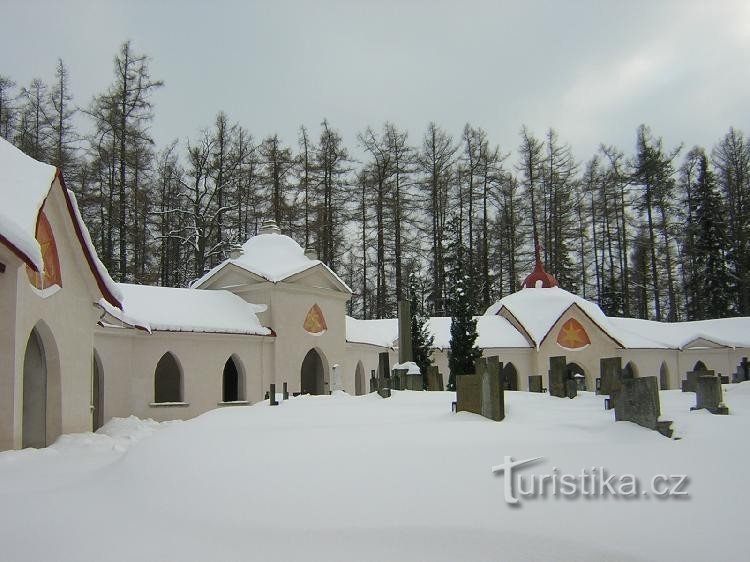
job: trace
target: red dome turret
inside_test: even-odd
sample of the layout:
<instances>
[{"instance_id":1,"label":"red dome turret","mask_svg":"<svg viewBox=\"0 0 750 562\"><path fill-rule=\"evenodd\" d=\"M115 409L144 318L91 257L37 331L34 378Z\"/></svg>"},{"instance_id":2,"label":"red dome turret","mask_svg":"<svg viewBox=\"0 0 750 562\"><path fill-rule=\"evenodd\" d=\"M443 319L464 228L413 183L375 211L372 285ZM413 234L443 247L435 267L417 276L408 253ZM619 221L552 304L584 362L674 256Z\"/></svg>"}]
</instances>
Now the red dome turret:
<instances>
[{"instance_id":1,"label":"red dome turret","mask_svg":"<svg viewBox=\"0 0 750 562\"><path fill-rule=\"evenodd\" d=\"M523 284L523 288L548 288L557 287L558 283L555 277L546 272L542 263L540 253L540 247L538 241L535 241L535 266L533 271L528 275Z\"/></svg>"}]
</instances>

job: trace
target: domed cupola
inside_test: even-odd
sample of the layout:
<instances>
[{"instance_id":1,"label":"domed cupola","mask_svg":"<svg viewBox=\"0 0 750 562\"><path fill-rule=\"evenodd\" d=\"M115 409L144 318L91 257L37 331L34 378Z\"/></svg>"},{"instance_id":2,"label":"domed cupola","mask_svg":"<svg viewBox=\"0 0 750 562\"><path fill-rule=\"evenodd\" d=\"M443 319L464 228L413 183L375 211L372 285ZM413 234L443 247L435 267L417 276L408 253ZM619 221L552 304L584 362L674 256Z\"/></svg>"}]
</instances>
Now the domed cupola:
<instances>
[{"instance_id":1,"label":"domed cupola","mask_svg":"<svg viewBox=\"0 0 750 562\"><path fill-rule=\"evenodd\" d=\"M539 241L535 241L535 266L533 271L528 275L523 284L523 288L550 288L557 287L558 283L554 276L546 272L541 260Z\"/></svg>"}]
</instances>

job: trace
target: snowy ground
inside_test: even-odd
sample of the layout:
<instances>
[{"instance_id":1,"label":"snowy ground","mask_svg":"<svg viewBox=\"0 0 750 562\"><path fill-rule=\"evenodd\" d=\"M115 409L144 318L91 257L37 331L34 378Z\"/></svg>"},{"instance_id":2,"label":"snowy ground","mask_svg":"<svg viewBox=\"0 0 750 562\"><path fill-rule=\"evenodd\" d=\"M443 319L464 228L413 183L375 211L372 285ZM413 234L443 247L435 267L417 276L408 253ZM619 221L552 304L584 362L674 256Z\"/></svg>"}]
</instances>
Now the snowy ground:
<instances>
[{"instance_id":1,"label":"snowy ground","mask_svg":"<svg viewBox=\"0 0 750 562\"><path fill-rule=\"evenodd\" d=\"M507 420L498 424L470 414L451 414L452 393L394 393L394 398L336 396L295 398L274 409L265 404L212 411L192 421L162 424L137 420L113 420L98 433L65 436L47 450L10 451L0 454L0 557L4 562L41 561L426 560L432 561L493 560L747 560L746 526L750 496L746 472L750 463L750 383L724 387L731 417L688 411L696 395L670 391L661 393L664 418L674 420L679 440L671 440L631 424L613 422L613 413L602 410L602 398L585 392L573 401L520 392L506 393ZM547 458L523 474L548 473L554 468L573 475L594 465L618 474L634 473L647 483L656 474L689 474L688 499L620 498L526 498L518 508L504 503L503 478L490 472L507 454L517 459L541 456Z\"/></svg>"}]
</instances>

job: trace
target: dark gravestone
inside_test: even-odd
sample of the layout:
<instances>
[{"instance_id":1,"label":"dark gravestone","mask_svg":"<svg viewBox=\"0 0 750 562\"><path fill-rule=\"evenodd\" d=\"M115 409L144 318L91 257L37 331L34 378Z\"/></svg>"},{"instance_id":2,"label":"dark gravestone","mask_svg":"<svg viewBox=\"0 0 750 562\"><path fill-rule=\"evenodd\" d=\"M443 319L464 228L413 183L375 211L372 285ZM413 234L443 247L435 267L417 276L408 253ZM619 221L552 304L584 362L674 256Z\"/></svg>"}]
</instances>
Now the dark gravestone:
<instances>
[{"instance_id":1,"label":"dark gravestone","mask_svg":"<svg viewBox=\"0 0 750 562\"><path fill-rule=\"evenodd\" d=\"M274 384L270 384L269 396L270 404L271 406L275 406L279 404L277 400L276 399L276 385Z\"/></svg>"},{"instance_id":2,"label":"dark gravestone","mask_svg":"<svg viewBox=\"0 0 750 562\"><path fill-rule=\"evenodd\" d=\"M466 375L456 375L456 394L457 392L456 409L457 412L465 411L481 415L481 399L480 378L473 374Z\"/></svg>"},{"instance_id":3,"label":"dark gravestone","mask_svg":"<svg viewBox=\"0 0 750 562\"><path fill-rule=\"evenodd\" d=\"M505 418L504 403L504 387L501 375L502 371L502 365L496 356L487 358L485 371L481 373L482 381L482 415L487 418L497 421L501 421Z\"/></svg>"},{"instance_id":4,"label":"dark gravestone","mask_svg":"<svg viewBox=\"0 0 750 562\"><path fill-rule=\"evenodd\" d=\"M572 399L576 397L578 389L578 382L574 379L568 379L566 382L566 394L568 398Z\"/></svg>"},{"instance_id":5,"label":"dark gravestone","mask_svg":"<svg viewBox=\"0 0 750 562\"><path fill-rule=\"evenodd\" d=\"M650 429L657 431L670 438L672 433L670 428L671 422L659 422L660 406L657 377L651 376L622 380L615 403L615 421L629 421Z\"/></svg>"},{"instance_id":6,"label":"dark gravestone","mask_svg":"<svg viewBox=\"0 0 750 562\"><path fill-rule=\"evenodd\" d=\"M549 392L551 396L560 397L567 397L567 386L568 374L566 356L558 356L549 358L550 367L549 374Z\"/></svg>"},{"instance_id":7,"label":"dark gravestone","mask_svg":"<svg viewBox=\"0 0 750 562\"><path fill-rule=\"evenodd\" d=\"M399 352L399 363L404 363L409 361L413 361L413 357L411 335L411 313L409 301L398 301L398 330Z\"/></svg>"},{"instance_id":8,"label":"dark gravestone","mask_svg":"<svg viewBox=\"0 0 750 562\"><path fill-rule=\"evenodd\" d=\"M719 374L719 378L721 382L721 384L729 384L730 382L729 378L730 377Z\"/></svg>"},{"instance_id":9,"label":"dark gravestone","mask_svg":"<svg viewBox=\"0 0 750 562\"><path fill-rule=\"evenodd\" d=\"M714 376L715 372L712 370L702 370L698 371L693 371L686 373L686 379L682 381L682 385L681 388L682 392L696 392L697 379L702 376Z\"/></svg>"},{"instance_id":10,"label":"dark gravestone","mask_svg":"<svg viewBox=\"0 0 750 562\"><path fill-rule=\"evenodd\" d=\"M378 356L378 379L386 378L390 378L390 361L388 352L381 352Z\"/></svg>"},{"instance_id":11,"label":"dark gravestone","mask_svg":"<svg viewBox=\"0 0 750 562\"><path fill-rule=\"evenodd\" d=\"M501 421L505 418L504 405L504 391L501 379L502 364L496 358L489 360L480 357L475 364L475 374L456 376L456 391L457 395L456 412L465 411L475 413L496 421Z\"/></svg>"},{"instance_id":12,"label":"dark gravestone","mask_svg":"<svg viewBox=\"0 0 750 562\"><path fill-rule=\"evenodd\" d=\"M390 367L389 352L381 352L379 355L378 378L378 392L381 397L386 398L391 397L391 386Z\"/></svg>"},{"instance_id":13,"label":"dark gravestone","mask_svg":"<svg viewBox=\"0 0 750 562\"><path fill-rule=\"evenodd\" d=\"M614 388L615 392L619 386L622 376L622 361L620 357L612 357L610 358L604 358L600 359L600 380L598 393L604 395L611 395Z\"/></svg>"},{"instance_id":14,"label":"dark gravestone","mask_svg":"<svg viewBox=\"0 0 750 562\"><path fill-rule=\"evenodd\" d=\"M503 374L503 364L499 360L499 356L491 356L484 358L486 362L486 369L489 371L493 371L493 373L496 369L499 373L501 386L502 384L505 389L505 378Z\"/></svg>"},{"instance_id":15,"label":"dark gravestone","mask_svg":"<svg viewBox=\"0 0 750 562\"><path fill-rule=\"evenodd\" d=\"M727 415L729 412L727 407L723 403L721 380L713 376L701 376L696 381L696 406L691 408L691 410L706 409L713 414L722 415Z\"/></svg>"},{"instance_id":16,"label":"dark gravestone","mask_svg":"<svg viewBox=\"0 0 750 562\"><path fill-rule=\"evenodd\" d=\"M407 369L395 369L392 373L391 379L392 385L392 390L406 390L406 385Z\"/></svg>"},{"instance_id":17,"label":"dark gravestone","mask_svg":"<svg viewBox=\"0 0 750 562\"><path fill-rule=\"evenodd\" d=\"M289 395L287 382L284 382L283 385L283 400L287 400L289 399Z\"/></svg>"},{"instance_id":18,"label":"dark gravestone","mask_svg":"<svg viewBox=\"0 0 750 562\"><path fill-rule=\"evenodd\" d=\"M529 392L539 393L543 392L543 386L542 375L531 375L528 377L529 385Z\"/></svg>"},{"instance_id":19,"label":"dark gravestone","mask_svg":"<svg viewBox=\"0 0 750 562\"><path fill-rule=\"evenodd\" d=\"M376 371L375 370L371 370L370 385L370 393L375 392L377 392L378 388L378 381L375 375Z\"/></svg>"},{"instance_id":20,"label":"dark gravestone","mask_svg":"<svg viewBox=\"0 0 750 562\"><path fill-rule=\"evenodd\" d=\"M437 366L431 366L427 368L427 387L429 391L444 391L442 377Z\"/></svg>"},{"instance_id":21,"label":"dark gravestone","mask_svg":"<svg viewBox=\"0 0 750 562\"><path fill-rule=\"evenodd\" d=\"M422 374L408 374L408 372L405 376L405 389L413 391L424 391L424 380Z\"/></svg>"},{"instance_id":22,"label":"dark gravestone","mask_svg":"<svg viewBox=\"0 0 750 562\"><path fill-rule=\"evenodd\" d=\"M736 371L733 375L733 382L736 383L744 382L750 380L750 364L747 357L743 357L740 363L737 367Z\"/></svg>"}]
</instances>

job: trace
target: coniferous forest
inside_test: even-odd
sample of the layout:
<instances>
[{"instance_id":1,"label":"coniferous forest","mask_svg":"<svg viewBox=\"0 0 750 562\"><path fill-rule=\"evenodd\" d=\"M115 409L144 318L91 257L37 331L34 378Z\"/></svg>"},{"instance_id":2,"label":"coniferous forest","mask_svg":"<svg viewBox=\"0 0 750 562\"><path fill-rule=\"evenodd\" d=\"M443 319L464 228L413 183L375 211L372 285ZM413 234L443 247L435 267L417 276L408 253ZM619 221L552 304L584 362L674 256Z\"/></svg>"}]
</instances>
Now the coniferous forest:
<instances>
[{"instance_id":1,"label":"coniferous forest","mask_svg":"<svg viewBox=\"0 0 750 562\"><path fill-rule=\"evenodd\" d=\"M300 126L297 138L257 137L219 109L213 122L187 141L157 147L148 130L156 112L152 95L165 85L149 71L149 58L126 41L117 52L109 85L87 103L76 99L66 65L60 59L51 78L17 85L11 76L0 75L0 135L33 157L62 168L68 189L74 191L102 261L117 281L183 287L226 258L230 249L256 233L265 219L274 219L284 231L334 269L354 291L349 313L360 318L394 317L397 301L413 297L424 315L452 315L454 306L457 282L476 315L497 299L517 290L531 267L535 240L539 241L546 266L564 288L599 304L606 314L670 321L750 315L750 141L729 123L724 138L706 140L706 147L665 146L658 133L644 124L634 131L632 147L601 146L595 154L574 154L564 139L565 131L519 131L517 146L496 146L479 124L469 124L455 137L433 122L416 139L393 122L365 128L353 139L342 139L333 121L323 120L316 131Z\"/></svg>"}]
</instances>

